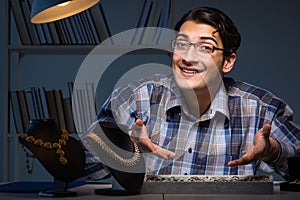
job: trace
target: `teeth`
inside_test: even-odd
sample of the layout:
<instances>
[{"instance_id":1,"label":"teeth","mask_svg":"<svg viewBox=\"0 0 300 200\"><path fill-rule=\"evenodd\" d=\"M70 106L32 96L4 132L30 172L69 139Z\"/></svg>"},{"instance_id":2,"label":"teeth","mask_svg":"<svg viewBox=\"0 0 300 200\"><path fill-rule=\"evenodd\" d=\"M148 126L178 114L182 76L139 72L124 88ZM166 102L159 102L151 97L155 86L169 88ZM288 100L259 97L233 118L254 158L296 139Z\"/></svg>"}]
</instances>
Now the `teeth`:
<instances>
[{"instance_id":1,"label":"teeth","mask_svg":"<svg viewBox=\"0 0 300 200\"><path fill-rule=\"evenodd\" d=\"M197 70L193 70L181 69L181 70L186 73L195 74L199 72Z\"/></svg>"}]
</instances>

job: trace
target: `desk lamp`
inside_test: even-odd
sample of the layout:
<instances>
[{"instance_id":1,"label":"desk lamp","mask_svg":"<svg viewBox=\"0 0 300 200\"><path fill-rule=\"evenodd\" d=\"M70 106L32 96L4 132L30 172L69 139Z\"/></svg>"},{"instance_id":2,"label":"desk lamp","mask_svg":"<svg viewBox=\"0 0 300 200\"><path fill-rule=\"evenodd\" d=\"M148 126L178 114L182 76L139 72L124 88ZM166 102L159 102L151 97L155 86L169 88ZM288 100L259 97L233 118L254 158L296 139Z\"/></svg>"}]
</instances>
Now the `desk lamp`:
<instances>
[{"instance_id":1,"label":"desk lamp","mask_svg":"<svg viewBox=\"0 0 300 200\"><path fill-rule=\"evenodd\" d=\"M83 11L93 6L99 2L101 0L34 0L32 7L31 16L31 22L36 24L52 22L53 21L59 20L74 15Z\"/></svg>"}]
</instances>

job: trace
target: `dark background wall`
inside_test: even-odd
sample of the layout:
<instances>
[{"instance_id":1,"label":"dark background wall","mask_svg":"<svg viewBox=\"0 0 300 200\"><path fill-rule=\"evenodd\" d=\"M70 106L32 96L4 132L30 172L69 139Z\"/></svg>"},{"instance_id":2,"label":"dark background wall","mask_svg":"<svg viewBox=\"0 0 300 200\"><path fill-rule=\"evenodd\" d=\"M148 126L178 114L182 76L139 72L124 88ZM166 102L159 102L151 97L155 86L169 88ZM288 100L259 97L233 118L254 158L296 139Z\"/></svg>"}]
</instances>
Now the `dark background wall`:
<instances>
[{"instance_id":1,"label":"dark background wall","mask_svg":"<svg viewBox=\"0 0 300 200\"><path fill-rule=\"evenodd\" d=\"M241 32L242 38L241 46L238 52L238 57L234 70L228 75L238 79L243 80L262 87L269 90L285 100L292 108L295 112L295 121L300 124L300 111L299 78L300 68L298 63L299 57L300 39L299 35L300 29L300 1L296 0L228 0L224 1L218 0L173 0L172 20L174 19L173 23L184 13L192 8L200 6L212 6L220 9L226 12L233 20ZM32 86L44 86L50 89L63 88L66 92L68 81L74 81L78 70L86 56L74 55L49 55L45 56L37 55L26 55L21 62L21 80L17 80L17 65L14 59L12 61L12 89L22 88L23 89L28 89ZM112 34L116 34L136 27L137 22L142 1L138 0L100 0L104 7L107 18ZM121 67L130 68L142 64L157 62L165 64L169 64L169 58L164 55L138 55L130 55L115 62L112 67L117 69ZM97 104L101 105L110 92L114 81L115 74L107 74L107 85L101 85L101 91L97 91ZM14 26L12 29L13 41L16 41L15 37ZM5 68L0 70L6 72ZM6 51L2 47L1 51ZM15 54L11 58L16 58ZM1 59L7 59L2 56Z\"/></svg>"},{"instance_id":2,"label":"dark background wall","mask_svg":"<svg viewBox=\"0 0 300 200\"><path fill-rule=\"evenodd\" d=\"M199 1L193 0L173 0L174 4L172 15L174 22L185 12L193 7L202 6L213 6L223 10L231 17L240 30L242 37L242 41L241 46L238 52L237 62L233 71L228 75L238 79L244 80L267 89L286 100L295 111L295 120L300 123L300 95L298 95L298 90L299 81L298 77L300 69L298 66L298 61L300 41L299 33L300 25L300 3L296 0L253 0L249 1L229 0L224 1L216 0ZM46 85L47 87L60 88L65 86L66 81L73 81L80 66L85 56L50 56L25 56L22 61L22 87L29 87L33 85ZM135 28L139 14L137 10L141 5L140 0L135 0L129 5L119 0L102 0L112 33L116 34L129 29ZM160 59L148 57L145 61L145 56L130 56L117 62L116 67L124 66L124 68L150 62L159 62ZM164 57L162 63L167 63L169 59ZM107 96L102 90L101 96Z\"/></svg>"}]
</instances>

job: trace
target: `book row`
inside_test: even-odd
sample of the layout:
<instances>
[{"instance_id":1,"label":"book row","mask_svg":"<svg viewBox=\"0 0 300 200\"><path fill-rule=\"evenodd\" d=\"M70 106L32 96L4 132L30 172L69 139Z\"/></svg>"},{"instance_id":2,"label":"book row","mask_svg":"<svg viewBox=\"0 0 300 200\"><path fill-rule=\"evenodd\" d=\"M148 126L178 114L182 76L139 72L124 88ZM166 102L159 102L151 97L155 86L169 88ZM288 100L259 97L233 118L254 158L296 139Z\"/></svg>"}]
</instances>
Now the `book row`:
<instances>
[{"instance_id":1,"label":"book row","mask_svg":"<svg viewBox=\"0 0 300 200\"><path fill-rule=\"evenodd\" d=\"M105 44L114 44L111 33L103 7L101 2L87 10L67 18L52 22L43 24L34 24L30 22L30 14L33 0L10 0L12 10L21 42L24 45L93 45L99 44L105 40ZM138 15L139 18L136 27L137 28L129 44L162 44L165 38L161 28L169 28L171 22L170 17L172 9L172 5L171 0L143 0L140 12ZM145 27L153 27L153 29L141 29Z\"/></svg>"},{"instance_id":2,"label":"book row","mask_svg":"<svg viewBox=\"0 0 300 200\"><path fill-rule=\"evenodd\" d=\"M31 9L33 0L10 0L10 3L20 38L21 43L24 45L54 45L58 44L67 45L94 45L98 44L111 36L110 32L104 13L102 5L98 4L87 10L80 13L64 19L53 22L41 24L35 24L31 23L30 18Z\"/></svg>"},{"instance_id":3,"label":"book row","mask_svg":"<svg viewBox=\"0 0 300 200\"><path fill-rule=\"evenodd\" d=\"M70 133L82 133L87 130L89 126L96 118L95 97L94 99L95 90L93 84L87 83L85 89L78 89L73 91L73 83L68 82L69 95L65 96L61 90L53 90L55 89L48 90L44 87L32 87L28 90L20 90L10 91L10 98L13 120L16 133L25 133L29 127L30 120L35 119L39 119L54 118L61 129L66 129Z\"/></svg>"}]
</instances>

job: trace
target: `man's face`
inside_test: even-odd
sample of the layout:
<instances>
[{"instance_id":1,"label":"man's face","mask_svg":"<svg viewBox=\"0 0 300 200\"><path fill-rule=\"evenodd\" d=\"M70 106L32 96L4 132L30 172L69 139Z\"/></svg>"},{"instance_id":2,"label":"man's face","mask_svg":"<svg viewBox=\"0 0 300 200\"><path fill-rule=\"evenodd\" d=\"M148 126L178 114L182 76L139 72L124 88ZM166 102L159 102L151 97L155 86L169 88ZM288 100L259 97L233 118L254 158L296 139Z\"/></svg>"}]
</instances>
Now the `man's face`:
<instances>
[{"instance_id":1,"label":"man's face","mask_svg":"<svg viewBox=\"0 0 300 200\"><path fill-rule=\"evenodd\" d=\"M196 91L210 90L210 87L216 88L219 85L221 80L224 73L223 67L225 64L222 50L215 50L212 52L206 51L207 47L213 47L224 48L219 34L216 29L209 25L205 24L199 24L192 21L186 21L181 27L176 40L179 47L174 49L173 60L172 67L174 76L179 88L184 89L192 89ZM196 44L189 47L190 48L182 48L179 46L186 44L186 42ZM200 49L199 45L203 45Z\"/></svg>"}]
</instances>

